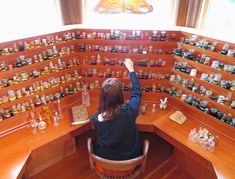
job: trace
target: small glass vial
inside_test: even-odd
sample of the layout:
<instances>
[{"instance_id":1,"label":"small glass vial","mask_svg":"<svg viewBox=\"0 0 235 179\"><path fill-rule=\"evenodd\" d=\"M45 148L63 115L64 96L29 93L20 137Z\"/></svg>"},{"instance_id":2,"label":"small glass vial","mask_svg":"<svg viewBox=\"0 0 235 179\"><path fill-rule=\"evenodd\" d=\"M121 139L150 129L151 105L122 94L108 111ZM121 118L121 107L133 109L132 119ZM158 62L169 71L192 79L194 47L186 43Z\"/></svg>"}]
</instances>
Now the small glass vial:
<instances>
[{"instance_id":1,"label":"small glass vial","mask_svg":"<svg viewBox=\"0 0 235 179\"><path fill-rule=\"evenodd\" d=\"M9 99L10 101L14 101L16 98L15 92L13 90L9 90L8 93Z\"/></svg>"},{"instance_id":2,"label":"small glass vial","mask_svg":"<svg viewBox=\"0 0 235 179\"><path fill-rule=\"evenodd\" d=\"M55 108L57 115L58 119L62 119L63 117L61 106L61 102L60 99L57 99L55 103Z\"/></svg>"},{"instance_id":3,"label":"small glass vial","mask_svg":"<svg viewBox=\"0 0 235 179\"><path fill-rule=\"evenodd\" d=\"M195 77L196 77L197 73L197 70L195 69L191 69L190 76Z\"/></svg>"},{"instance_id":4,"label":"small glass vial","mask_svg":"<svg viewBox=\"0 0 235 179\"><path fill-rule=\"evenodd\" d=\"M141 114L145 114L147 109L147 104L143 104L141 107Z\"/></svg>"},{"instance_id":5,"label":"small glass vial","mask_svg":"<svg viewBox=\"0 0 235 179\"><path fill-rule=\"evenodd\" d=\"M152 112L156 112L156 104L152 104Z\"/></svg>"},{"instance_id":6,"label":"small glass vial","mask_svg":"<svg viewBox=\"0 0 235 179\"><path fill-rule=\"evenodd\" d=\"M208 98L210 98L213 92L210 90L206 90L205 96Z\"/></svg>"},{"instance_id":7,"label":"small glass vial","mask_svg":"<svg viewBox=\"0 0 235 179\"><path fill-rule=\"evenodd\" d=\"M46 128L46 126L47 126L45 121L43 120L41 115L39 115L39 121L38 126L39 130L42 130Z\"/></svg>"},{"instance_id":8,"label":"small glass vial","mask_svg":"<svg viewBox=\"0 0 235 179\"><path fill-rule=\"evenodd\" d=\"M40 106L42 102L39 96L37 95L35 96L36 100L35 98L35 104L36 106Z\"/></svg>"},{"instance_id":9,"label":"small glass vial","mask_svg":"<svg viewBox=\"0 0 235 179\"><path fill-rule=\"evenodd\" d=\"M232 109L235 109L235 100L233 100L230 106Z\"/></svg>"},{"instance_id":10,"label":"small glass vial","mask_svg":"<svg viewBox=\"0 0 235 179\"><path fill-rule=\"evenodd\" d=\"M82 104L86 106L90 106L90 101L89 92L87 88L87 85L83 85L82 90Z\"/></svg>"},{"instance_id":11,"label":"small glass vial","mask_svg":"<svg viewBox=\"0 0 235 179\"><path fill-rule=\"evenodd\" d=\"M58 123L59 119L60 119L58 114L56 110L56 112L54 114L53 120L54 119L53 125L56 126L58 126Z\"/></svg>"},{"instance_id":12,"label":"small glass vial","mask_svg":"<svg viewBox=\"0 0 235 179\"><path fill-rule=\"evenodd\" d=\"M30 126L33 128L33 132L36 132L36 127L38 126L38 122L35 117L35 113L31 111L30 113L29 111L29 115L28 120L30 122Z\"/></svg>"}]
</instances>

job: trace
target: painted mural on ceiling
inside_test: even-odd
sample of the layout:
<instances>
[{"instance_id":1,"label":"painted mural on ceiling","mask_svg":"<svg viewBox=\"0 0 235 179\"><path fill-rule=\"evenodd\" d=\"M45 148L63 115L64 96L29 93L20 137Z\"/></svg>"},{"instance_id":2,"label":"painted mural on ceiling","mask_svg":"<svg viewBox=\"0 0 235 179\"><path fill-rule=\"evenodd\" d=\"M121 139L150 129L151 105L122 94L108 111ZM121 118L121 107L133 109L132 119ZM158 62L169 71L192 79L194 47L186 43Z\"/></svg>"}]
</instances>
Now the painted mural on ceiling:
<instances>
[{"instance_id":1,"label":"painted mural on ceiling","mask_svg":"<svg viewBox=\"0 0 235 179\"><path fill-rule=\"evenodd\" d=\"M153 6L146 0L100 0L96 6L95 7L95 11L99 13L113 14L116 13L124 13L141 14L145 14L149 13L153 11Z\"/></svg>"}]
</instances>

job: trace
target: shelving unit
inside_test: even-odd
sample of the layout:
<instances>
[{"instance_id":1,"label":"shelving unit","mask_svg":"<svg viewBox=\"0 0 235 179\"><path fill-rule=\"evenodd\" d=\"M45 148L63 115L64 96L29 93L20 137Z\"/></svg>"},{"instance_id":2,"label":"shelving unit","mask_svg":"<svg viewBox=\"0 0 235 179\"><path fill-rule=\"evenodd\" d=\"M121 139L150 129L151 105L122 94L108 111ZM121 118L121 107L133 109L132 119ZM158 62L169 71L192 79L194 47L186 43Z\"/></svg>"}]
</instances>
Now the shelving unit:
<instances>
[{"instance_id":1,"label":"shelving unit","mask_svg":"<svg viewBox=\"0 0 235 179\"><path fill-rule=\"evenodd\" d=\"M201 99L208 101L209 106L215 107L224 112L235 115L235 110L214 101L189 90L168 80L170 75L179 75L190 80L193 77L179 71L172 69L173 65L175 61L181 61L186 62L198 70L198 75L194 80L207 89L215 90L215 94L226 96L229 91L231 91L233 101L235 97L234 91L224 89L218 86L208 82L200 80L198 77L200 73L218 73L222 75L222 79L229 80L234 80L234 75L210 67L172 54L173 50L179 45L186 49L194 49L195 53L206 54L225 62L229 64L235 64L235 58L230 57L211 51L198 48L191 45L179 42L181 37L187 37L182 32L176 31L167 31L168 36L165 41L156 40L152 40L153 31L147 30L141 31L142 35L136 39L128 40L124 40L124 33L128 36L134 35L131 30L120 30L120 38L112 40L107 38L107 34L110 34L110 30L98 29L74 29L66 31L53 33L35 37L13 41L0 44L0 48L6 48L13 47L13 43L24 42L30 43L38 39L46 38L51 39L57 36L60 40L67 34L74 36L66 41L56 41L52 44L46 46L42 46L28 50L0 56L0 63L4 61L7 65L14 65L18 56L23 55L27 58L33 58L34 55L40 54L48 49L52 49L54 45L59 51L64 47L69 47L73 46L74 50L72 53L61 56L56 56L50 59L31 64L5 71L0 71L0 79L12 77L16 73L20 74L34 70L40 71L51 63L56 64L60 58L61 62L69 63L75 59L78 64L46 75L24 81L14 85L0 88L0 97L7 94L8 90L19 90L24 87L28 87L34 83L46 81L51 78L55 78L72 73L77 70L80 78L66 82L55 87L51 87L42 91L35 92L34 94L17 99L0 105L0 109L10 109L12 105L16 105L29 100L35 100L35 96L49 95L59 91L61 87L66 88L71 84L74 88L77 82L81 82L89 84L99 81L100 85L106 78L95 75L91 77L84 76L88 70L96 69L100 73L105 74L108 68L115 75L111 77L117 77L115 72L119 71L122 73L125 71L125 67L117 63L117 60L122 60L126 58L132 59L136 65L138 61L143 60L147 62L160 60L165 61L165 65L150 67L149 64L146 66L135 66L136 73L140 72L154 73L161 76L154 78L140 79L140 82L143 87L162 86L166 88L174 87L181 90L185 93L192 94ZM27 119L20 117L23 114L19 114L3 120L0 123L4 130L9 129L18 125L25 123ZM120 75L119 80L127 85L131 84L127 76L124 78ZM116 61L114 65L104 64L105 57ZM96 61L99 55L101 63L90 64L89 61L92 57ZM66 96L60 100L66 105L71 103ZM107 47L116 48L112 53ZM30 110L40 110L40 106ZM82 45L85 49L82 51L79 49ZM152 95L158 94L157 92L148 93ZM17 121L19 115L21 122ZM92 33L93 37L88 38ZM167 73L168 77L164 78ZM75 95L79 95L80 91ZM126 48L123 52L123 47Z\"/></svg>"}]
</instances>

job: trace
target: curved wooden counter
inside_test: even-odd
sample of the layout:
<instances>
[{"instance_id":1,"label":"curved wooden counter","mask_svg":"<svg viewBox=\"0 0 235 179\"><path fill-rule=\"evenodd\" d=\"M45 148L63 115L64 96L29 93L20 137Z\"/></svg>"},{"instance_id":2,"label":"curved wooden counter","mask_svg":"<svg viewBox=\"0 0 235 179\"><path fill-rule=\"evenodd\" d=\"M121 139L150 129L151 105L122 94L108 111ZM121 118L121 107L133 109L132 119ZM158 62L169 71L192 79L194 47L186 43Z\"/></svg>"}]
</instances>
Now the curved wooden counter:
<instances>
[{"instance_id":1,"label":"curved wooden counter","mask_svg":"<svg viewBox=\"0 0 235 179\"><path fill-rule=\"evenodd\" d=\"M168 95L170 102L170 106L165 110L157 109L156 113L151 112L149 107L146 114L140 115L137 120L138 127L140 131L144 131L153 132L166 140L175 146L175 153L184 155L175 155L177 161L182 162L181 157L186 154L211 172L210 176L221 178L235 178L235 152L234 154L235 145L234 141L226 137L214 130L207 127L210 132L219 136L219 140L214 152L205 151L201 149L199 145L194 143L188 139L188 135L191 129L201 127L205 127L195 119L201 116L200 114L196 114L185 105L180 104ZM79 135L91 129L90 122L74 126L71 126L69 121L70 115L67 109L64 113L64 117L59 122L57 126L49 126L44 130L33 133L31 128L26 127L0 138L0 161L1 163L0 178L4 178L8 179L21 177L28 163L32 157L32 152L38 148L50 143L55 143L62 140L72 139L75 136ZM188 119L184 125L180 125L168 119L168 117L176 110L180 110L185 113ZM92 103L88 110L90 114L94 113L96 111L97 103L97 99L92 99ZM146 101L147 104L152 102Z\"/></svg>"}]
</instances>

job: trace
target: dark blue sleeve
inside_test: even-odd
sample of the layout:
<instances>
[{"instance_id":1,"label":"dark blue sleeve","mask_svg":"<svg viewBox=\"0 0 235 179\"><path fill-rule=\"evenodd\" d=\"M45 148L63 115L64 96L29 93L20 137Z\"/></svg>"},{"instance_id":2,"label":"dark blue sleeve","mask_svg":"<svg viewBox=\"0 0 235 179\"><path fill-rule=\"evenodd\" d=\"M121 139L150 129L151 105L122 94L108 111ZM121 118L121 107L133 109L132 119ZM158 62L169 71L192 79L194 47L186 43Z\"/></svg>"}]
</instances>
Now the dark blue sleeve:
<instances>
[{"instance_id":1,"label":"dark blue sleeve","mask_svg":"<svg viewBox=\"0 0 235 179\"><path fill-rule=\"evenodd\" d=\"M97 128L97 124L98 120L97 117L97 113L89 117L94 127Z\"/></svg>"},{"instance_id":2,"label":"dark blue sleeve","mask_svg":"<svg viewBox=\"0 0 235 179\"><path fill-rule=\"evenodd\" d=\"M140 103L141 95L142 95L140 85L135 72L131 72L130 75L131 84L132 84L130 95L129 106L128 104L129 108L134 109L137 113L138 114L139 107Z\"/></svg>"}]
</instances>

